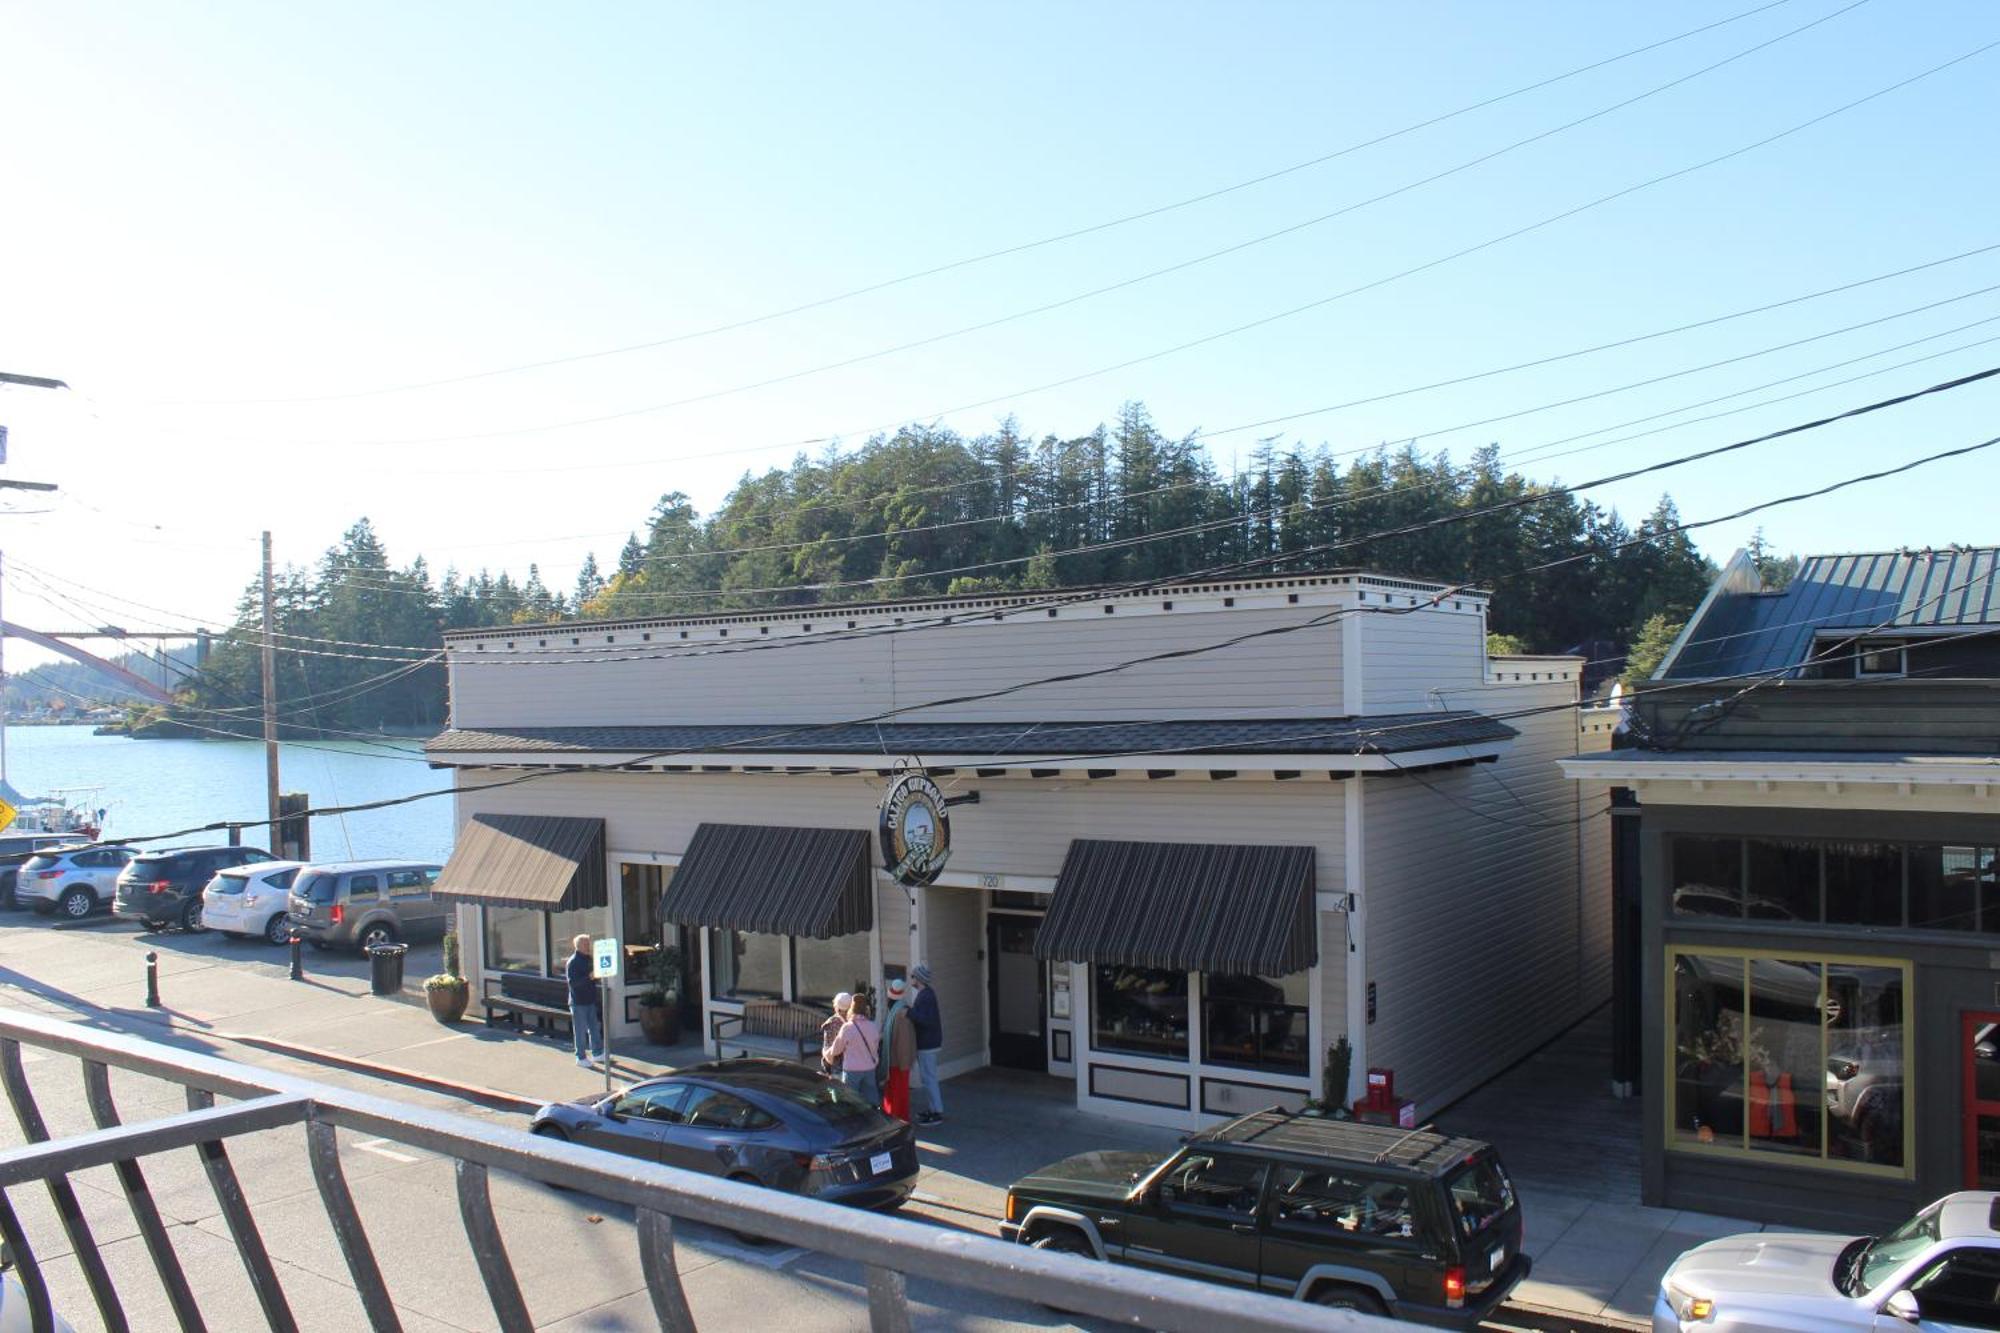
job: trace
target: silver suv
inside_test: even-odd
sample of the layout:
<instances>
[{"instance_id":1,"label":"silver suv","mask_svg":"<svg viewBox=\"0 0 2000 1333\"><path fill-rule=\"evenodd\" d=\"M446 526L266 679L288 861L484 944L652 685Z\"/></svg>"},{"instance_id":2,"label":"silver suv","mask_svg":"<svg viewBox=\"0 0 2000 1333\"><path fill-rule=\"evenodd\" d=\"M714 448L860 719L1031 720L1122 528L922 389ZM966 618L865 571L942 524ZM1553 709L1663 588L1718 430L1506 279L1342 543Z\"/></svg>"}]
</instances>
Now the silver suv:
<instances>
[{"instance_id":1,"label":"silver suv","mask_svg":"<svg viewBox=\"0 0 2000 1333\"><path fill-rule=\"evenodd\" d=\"M299 872L290 889L290 915L295 929L313 947L358 946L362 948L443 933L450 911L433 897L432 890L441 870L439 865L385 860L311 865Z\"/></svg>"},{"instance_id":2,"label":"silver suv","mask_svg":"<svg viewBox=\"0 0 2000 1333\"><path fill-rule=\"evenodd\" d=\"M38 853L19 866L15 890L17 901L45 914L58 910L65 919L80 920L113 901L119 874L138 854L137 849L122 847L99 847L80 850L56 848Z\"/></svg>"},{"instance_id":3,"label":"silver suv","mask_svg":"<svg viewBox=\"0 0 2000 1333\"><path fill-rule=\"evenodd\" d=\"M1654 1333L1789 1333L1801 1329L1862 1333L1901 1328L1928 1331L2000 1328L2000 1192L1965 1191L1943 1197L1886 1236L1858 1238L1815 1234L1752 1233L1708 1242L1681 1255L1664 1275L1652 1319Z\"/></svg>"}]
</instances>

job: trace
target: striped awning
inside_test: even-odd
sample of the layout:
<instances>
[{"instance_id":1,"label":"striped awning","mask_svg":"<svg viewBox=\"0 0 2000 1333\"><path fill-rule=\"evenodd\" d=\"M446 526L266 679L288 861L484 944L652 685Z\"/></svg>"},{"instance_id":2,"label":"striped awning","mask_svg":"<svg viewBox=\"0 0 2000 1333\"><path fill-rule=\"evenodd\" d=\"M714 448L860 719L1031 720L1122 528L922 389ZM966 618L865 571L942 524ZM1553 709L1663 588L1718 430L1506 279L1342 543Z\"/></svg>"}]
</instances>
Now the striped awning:
<instances>
[{"instance_id":1,"label":"striped awning","mask_svg":"<svg viewBox=\"0 0 2000 1333\"><path fill-rule=\"evenodd\" d=\"M1048 911L1036 937L1035 951L1042 959L1280 977L1317 963L1315 852L1312 847L1078 840L1071 842Z\"/></svg>"},{"instance_id":2,"label":"striped awning","mask_svg":"<svg viewBox=\"0 0 2000 1333\"><path fill-rule=\"evenodd\" d=\"M437 881L433 896L442 901L562 912L607 905L603 819L536 815L477 814L460 829L458 840Z\"/></svg>"},{"instance_id":3,"label":"striped awning","mask_svg":"<svg viewBox=\"0 0 2000 1333\"><path fill-rule=\"evenodd\" d=\"M869 930L874 922L869 833L859 830L703 823L698 826L663 898L665 919L681 924L825 939Z\"/></svg>"}]
</instances>

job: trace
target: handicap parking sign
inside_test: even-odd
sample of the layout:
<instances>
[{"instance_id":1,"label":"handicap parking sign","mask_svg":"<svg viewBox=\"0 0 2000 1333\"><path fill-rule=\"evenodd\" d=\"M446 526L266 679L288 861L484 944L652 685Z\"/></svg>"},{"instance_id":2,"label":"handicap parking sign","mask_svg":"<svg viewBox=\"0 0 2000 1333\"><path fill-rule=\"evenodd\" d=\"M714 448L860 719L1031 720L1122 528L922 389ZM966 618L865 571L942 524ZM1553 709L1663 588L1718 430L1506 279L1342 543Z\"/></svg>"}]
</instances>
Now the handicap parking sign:
<instances>
[{"instance_id":1,"label":"handicap parking sign","mask_svg":"<svg viewBox=\"0 0 2000 1333\"><path fill-rule=\"evenodd\" d=\"M593 943L593 969L592 976L597 979L616 979L618 972L619 942L615 939L596 939Z\"/></svg>"}]
</instances>

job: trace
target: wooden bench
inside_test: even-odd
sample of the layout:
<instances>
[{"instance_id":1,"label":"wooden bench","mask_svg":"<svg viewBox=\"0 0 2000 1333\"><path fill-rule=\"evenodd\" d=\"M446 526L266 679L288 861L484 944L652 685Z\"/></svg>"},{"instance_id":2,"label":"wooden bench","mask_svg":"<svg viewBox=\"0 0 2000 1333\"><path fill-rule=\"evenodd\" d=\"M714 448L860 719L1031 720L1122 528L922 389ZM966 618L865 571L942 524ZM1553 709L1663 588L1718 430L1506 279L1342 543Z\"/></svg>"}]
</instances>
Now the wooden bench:
<instances>
[{"instance_id":1,"label":"wooden bench","mask_svg":"<svg viewBox=\"0 0 2000 1333\"><path fill-rule=\"evenodd\" d=\"M565 1032L570 1029L572 1021L568 1005L568 986L566 980L530 974L508 972L485 978L482 1000L487 1027L494 1026L497 1018L525 1031L526 1021L533 1017L538 1031L548 1031L554 1023L561 1023Z\"/></svg>"},{"instance_id":2,"label":"wooden bench","mask_svg":"<svg viewBox=\"0 0 2000 1333\"><path fill-rule=\"evenodd\" d=\"M711 1021L711 1038L720 1059L736 1055L767 1055L800 1062L817 1062L821 1047L821 1027L828 1015L813 1008L777 1000L755 999L746 1001L741 1014L715 1014Z\"/></svg>"}]
</instances>

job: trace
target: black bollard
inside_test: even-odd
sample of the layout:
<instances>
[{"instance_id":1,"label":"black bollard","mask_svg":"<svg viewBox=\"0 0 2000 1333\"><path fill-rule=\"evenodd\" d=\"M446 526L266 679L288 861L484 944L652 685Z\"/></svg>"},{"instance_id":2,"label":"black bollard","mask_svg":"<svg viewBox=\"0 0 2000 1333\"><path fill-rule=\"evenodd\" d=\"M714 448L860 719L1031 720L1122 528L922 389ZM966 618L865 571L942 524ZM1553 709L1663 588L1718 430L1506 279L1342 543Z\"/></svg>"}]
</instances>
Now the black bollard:
<instances>
[{"instance_id":1,"label":"black bollard","mask_svg":"<svg viewBox=\"0 0 2000 1333\"><path fill-rule=\"evenodd\" d=\"M304 979L302 959L302 936L294 927L289 933L290 965L290 978L295 981Z\"/></svg>"},{"instance_id":2,"label":"black bollard","mask_svg":"<svg viewBox=\"0 0 2000 1333\"><path fill-rule=\"evenodd\" d=\"M158 983L158 954L150 950L146 956L146 996L145 1003L147 1007L157 1008L161 1007L161 1002Z\"/></svg>"}]
</instances>

